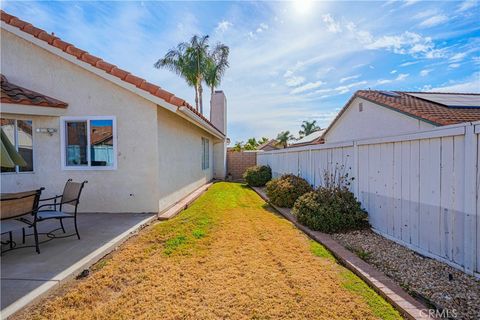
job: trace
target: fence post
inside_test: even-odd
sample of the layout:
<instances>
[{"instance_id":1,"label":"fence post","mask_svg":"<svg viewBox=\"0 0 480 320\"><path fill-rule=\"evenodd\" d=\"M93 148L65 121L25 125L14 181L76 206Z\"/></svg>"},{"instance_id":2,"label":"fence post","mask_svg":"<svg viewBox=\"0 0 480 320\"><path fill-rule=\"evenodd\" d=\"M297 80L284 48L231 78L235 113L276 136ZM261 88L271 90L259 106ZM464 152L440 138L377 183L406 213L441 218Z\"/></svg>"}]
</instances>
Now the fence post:
<instances>
[{"instance_id":1,"label":"fence post","mask_svg":"<svg viewBox=\"0 0 480 320\"><path fill-rule=\"evenodd\" d=\"M354 178L353 183L353 192L358 201L359 200L359 181L358 168L359 162L358 145L356 141L353 141L353 164L351 173L353 178Z\"/></svg>"},{"instance_id":2,"label":"fence post","mask_svg":"<svg viewBox=\"0 0 480 320\"><path fill-rule=\"evenodd\" d=\"M476 189L477 144L474 129L474 125L470 124L465 126L465 172L464 207L465 211L464 224L464 267L467 273L473 274L476 262L475 255L476 257L476 223L477 225L476 216Z\"/></svg>"}]
</instances>

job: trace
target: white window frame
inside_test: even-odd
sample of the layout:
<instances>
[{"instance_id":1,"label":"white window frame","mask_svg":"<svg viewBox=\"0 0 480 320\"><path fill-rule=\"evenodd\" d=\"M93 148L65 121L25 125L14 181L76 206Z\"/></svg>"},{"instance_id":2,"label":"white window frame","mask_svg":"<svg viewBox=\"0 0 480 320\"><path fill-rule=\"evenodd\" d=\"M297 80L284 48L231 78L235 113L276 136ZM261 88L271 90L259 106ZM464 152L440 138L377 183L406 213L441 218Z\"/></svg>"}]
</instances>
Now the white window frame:
<instances>
[{"instance_id":1,"label":"white window frame","mask_svg":"<svg viewBox=\"0 0 480 320\"><path fill-rule=\"evenodd\" d=\"M31 121L32 125L32 158L33 162L32 171L20 171L20 166L16 165L15 167L15 171L13 172L1 172L1 175L22 174L34 174L35 172L36 163L35 158L35 142L34 131L35 133L34 123L33 119L21 119L17 118L5 117L2 116L3 119L13 120L14 122L14 146L17 152L18 152L18 124L17 124L19 120L24 121Z\"/></svg>"},{"instance_id":2,"label":"white window frame","mask_svg":"<svg viewBox=\"0 0 480 320\"><path fill-rule=\"evenodd\" d=\"M210 140L207 138L206 137L202 137L202 170L206 170L210 169Z\"/></svg>"},{"instance_id":3,"label":"white window frame","mask_svg":"<svg viewBox=\"0 0 480 320\"><path fill-rule=\"evenodd\" d=\"M60 117L60 133L61 141L60 145L61 151L61 169L68 171L100 171L117 170L117 133L116 116L69 116L67 117ZM90 155L91 151L90 144L90 120L112 120L112 130L113 152L113 166L91 166L91 160ZM84 122L87 121L87 160L88 164L83 166L70 166L66 165L66 122Z\"/></svg>"}]
</instances>

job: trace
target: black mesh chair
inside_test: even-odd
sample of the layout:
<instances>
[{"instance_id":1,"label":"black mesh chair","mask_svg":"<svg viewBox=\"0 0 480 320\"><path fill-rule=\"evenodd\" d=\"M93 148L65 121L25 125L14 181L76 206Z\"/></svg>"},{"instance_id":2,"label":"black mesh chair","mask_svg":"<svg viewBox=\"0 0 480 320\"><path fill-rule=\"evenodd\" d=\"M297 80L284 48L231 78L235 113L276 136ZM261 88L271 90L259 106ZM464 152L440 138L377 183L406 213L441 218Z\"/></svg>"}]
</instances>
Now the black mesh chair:
<instances>
[{"instance_id":1,"label":"black mesh chair","mask_svg":"<svg viewBox=\"0 0 480 320\"><path fill-rule=\"evenodd\" d=\"M39 208L37 215L37 222L40 222L48 220L55 219L60 221L60 228L53 230L46 235L53 238L60 238L69 237L75 235L80 239L77 223L77 212L79 201L83 187L89 181L78 182L74 182L70 178L66 183L62 195L40 200L41 202L52 201L54 202L42 204ZM66 233L63 223L63 219L73 219L76 233L74 234L63 236L57 236L53 235L53 232L62 228L63 233ZM73 212L66 212L63 210L65 206L69 206L73 207ZM51 209L41 209L48 207Z\"/></svg>"},{"instance_id":2,"label":"black mesh chair","mask_svg":"<svg viewBox=\"0 0 480 320\"><path fill-rule=\"evenodd\" d=\"M37 214L41 193L44 188L39 188L41 189L31 191L16 193L3 193L0 197L0 225L1 233L9 235L9 241L2 241L2 244L9 245L9 249L6 250L2 250L2 253L17 248L12 236L12 232L16 230L22 230L22 239L25 244L25 227L33 228L33 232L35 243L36 252L40 254L37 227ZM23 246L19 248L31 247L32 246ZM33 216L33 220L29 218Z\"/></svg>"}]
</instances>

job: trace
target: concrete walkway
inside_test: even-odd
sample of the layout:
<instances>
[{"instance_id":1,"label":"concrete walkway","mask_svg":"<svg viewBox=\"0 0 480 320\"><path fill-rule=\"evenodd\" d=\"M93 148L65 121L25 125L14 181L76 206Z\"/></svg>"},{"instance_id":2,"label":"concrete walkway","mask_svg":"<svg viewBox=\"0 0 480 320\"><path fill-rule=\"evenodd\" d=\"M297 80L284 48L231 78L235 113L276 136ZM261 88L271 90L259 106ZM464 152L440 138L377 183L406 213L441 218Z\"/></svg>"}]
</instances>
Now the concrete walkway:
<instances>
[{"instance_id":1,"label":"concrete walkway","mask_svg":"<svg viewBox=\"0 0 480 320\"><path fill-rule=\"evenodd\" d=\"M62 239L55 239L40 245L41 254L37 254L34 248L25 248L7 252L1 256L1 300L2 318L8 316L61 282L77 274L118 246L122 241L129 237L130 233L135 231L143 225L155 219L157 215L149 214L105 213L91 213L87 214L79 214L78 221L81 240L78 240L76 236ZM52 220L41 224L39 232L46 232L58 227L60 222ZM67 233L74 233L73 221L66 220L64 223ZM27 245L33 244L33 237L27 237ZM15 239L20 246L22 239Z\"/></svg>"}]
</instances>

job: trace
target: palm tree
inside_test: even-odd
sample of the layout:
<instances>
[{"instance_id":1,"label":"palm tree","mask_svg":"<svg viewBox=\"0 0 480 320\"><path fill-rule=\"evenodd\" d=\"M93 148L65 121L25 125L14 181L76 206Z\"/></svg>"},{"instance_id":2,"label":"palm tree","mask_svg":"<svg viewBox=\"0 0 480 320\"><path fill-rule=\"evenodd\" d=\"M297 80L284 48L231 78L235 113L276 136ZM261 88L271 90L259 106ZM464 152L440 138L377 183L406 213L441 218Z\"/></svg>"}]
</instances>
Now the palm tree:
<instances>
[{"instance_id":1,"label":"palm tree","mask_svg":"<svg viewBox=\"0 0 480 320\"><path fill-rule=\"evenodd\" d=\"M194 35L189 42L182 42L175 48L168 51L163 58L158 60L154 65L157 68L165 68L174 72L184 78L189 86L193 86L195 89L195 102L197 110L203 113L203 106L202 95L203 91L202 84L204 73L208 58L208 35L202 36Z\"/></svg>"},{"instance_id":2,"label":"palm tree","mask_svg":"<svg viewBox=\"0 0 480 320\"><path fill-rule=\"evenodd\" d=\"M265 137L263 137L258 141L258 145L261 145L269 141L269 138Z\"/></svg>"},{"instance_id":3,"label":"palm tree","mask_svg":"<svg viewBox=\"0 0 480 320\"><path fill-rule=\"evenodd\" d=\"M211 91L211 96L213 96L215 88L219 86L221 82L223 76L226 70L229 66L228 60L229 52L229 47L219 42L209 54L209 59L207 60L206 67L204 71L204 77L206 84L210 87Z\"/></svg>"},{"instance_id":4,"label":"palm tree","mask_svg":"<svg viewBox=\"0 0 480 320\"><path fill-rule=\"evenodd\" d=\"M299 131L300 138L307 136L314 132L321 130L321 128L320 127L316 125L316 120L314 120L310 122L308 121L303 121L302 125L301 126L302 130Z\"/></svg>"},{"instance_id":5,"label":"palm tree","mask_svg":"<svg viewBox=\"0 0 480 320\"><path fill-rule=\"evenodd\" d=\"M239 152L243 150L243 142L236 142L233 148L231 148L235 151Z\"/></svg>"},{"instance_id":6,"label":"palm tree","mask_svg":"<svg viewBox=\"0 0 480 320\"><path fill-rule=\"evenodd\" d=\"M283 147L283 148L287 147L289 141L294 139L293 135L291 135L289 131L281 131L277 136L276 141L277 139L277 144Z\"/></svg>"},{"instance_id":7,"label":"palm tree","mask_svg":"<svg viewBox=\"0 0 480 320\"><path fill-rule=\"evenodd\" d=\"M257 143L256 138L251 138L249 139L248 139L244 146L244 149L247 150L256 150L256 149L258 145L258 141Z\"/></svg>"}]
</instances>

